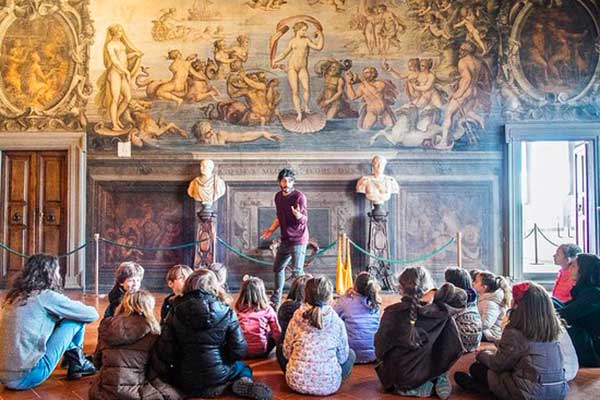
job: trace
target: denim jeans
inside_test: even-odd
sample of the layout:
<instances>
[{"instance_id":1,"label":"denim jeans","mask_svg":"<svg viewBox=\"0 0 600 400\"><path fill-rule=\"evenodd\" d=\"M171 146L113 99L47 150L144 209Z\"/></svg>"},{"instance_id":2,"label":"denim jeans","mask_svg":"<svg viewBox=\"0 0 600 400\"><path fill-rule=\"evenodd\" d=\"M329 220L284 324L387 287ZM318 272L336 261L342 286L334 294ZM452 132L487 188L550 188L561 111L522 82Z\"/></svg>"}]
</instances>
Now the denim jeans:
<instances>
[{"instance_id":1,"label":"denim jeans","mask_svg":"<svg viewBox=\"0 0 600 400\"><path fill-rule=\"evenodd\" d=\"M306 253L306 244L295 245L284 242L282 242L276 254L273 267L275 282L274 292L271 298L271 303L278 307L281 302L282 295L285 282L285 271L288 264L292 261L293 275L298 276L305 274L303 269Z\"/></svg>"},{"instance_id":2,"label":"denim jeans","mask_svg":"<svg viewBox=\"0 0 600 400\"><path fill-rule=\"evenodd\" d=\"M62 320L56 326L53 332L46 343L46 353L30 371L24 377L19 380L5 383L5 386L11 389L23 390L38 386L42 383L50 376L65 352L72 349L83 346L85 329L84 323L70 320Z\"/></svg>"}]
</instances>

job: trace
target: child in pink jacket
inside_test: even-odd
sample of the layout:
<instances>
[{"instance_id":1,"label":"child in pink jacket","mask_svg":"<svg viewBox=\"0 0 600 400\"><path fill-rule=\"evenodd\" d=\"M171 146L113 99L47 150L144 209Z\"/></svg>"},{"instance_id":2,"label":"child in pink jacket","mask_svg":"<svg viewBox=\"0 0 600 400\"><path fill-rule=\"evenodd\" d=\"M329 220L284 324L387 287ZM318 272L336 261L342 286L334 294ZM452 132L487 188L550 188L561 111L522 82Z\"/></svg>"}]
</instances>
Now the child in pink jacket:
<instances>
[{"instance_id":1,"label":"child in pink jacket","mask_svg":"<svg viewBox=\"0 0 600 400\"><path fill-rule=\"evenodd\" d=\"M267 297L263 280L259 278L246 275L244 277L239 296L235 304L235 310L238 316L239 324L248 345L247 358L267 357L280 339L281 335L281 330L276 313L270 305Z\"/></svg>"}]
</instances>

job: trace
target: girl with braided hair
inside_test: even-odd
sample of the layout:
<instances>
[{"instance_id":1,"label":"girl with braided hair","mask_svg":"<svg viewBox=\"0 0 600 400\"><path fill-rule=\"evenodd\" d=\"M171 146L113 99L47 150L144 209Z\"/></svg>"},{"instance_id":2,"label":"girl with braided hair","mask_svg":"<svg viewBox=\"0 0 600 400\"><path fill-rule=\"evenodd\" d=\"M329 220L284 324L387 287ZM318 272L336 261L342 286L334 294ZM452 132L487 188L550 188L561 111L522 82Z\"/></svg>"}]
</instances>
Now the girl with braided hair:
<instances>
[{"instance_id":1,"label":"girl with braided hair","mask_svg":"<svg viewBox=\"0 0 600 400\"><path fill-rule=\"evenodd\" d=\"M288 360L285 369L285 376L288 386L293 390L300 393L313 395L326 396L337 392L343 379L347 378L350 374L356 357L354 351L349 348L346 330L343 322L330 305L333 293L333 286L330 280L323 276L308 279L305 288L305 302L295 313L288 326L283 345L283 356Z\"/></svg>"},{"instance_id":2,"label":"girl with braided hair","mask_svg":"<svg viewBox=\"0 0 600 400\"><path fill-rule=\"evenodd\" d=\"M370 363L376 360L374 344L374 336L379 326L379 314L381 307L380 287L377 281L369 272L363 271L355 279L354 286L341 296L333 307L345 324L348 335L348 340L350 348L354 350L356 354L356 363Z\"/></svg>"},{"instance_id":3,"label":"girl with braided hair","mask_svg":"<svg viewBox=\"0 0 600 400\"><path fill-rule=\"evenodd\" d=\"M442 399L447 399L451 393L451 386L448 376L448 370L456 362L463 352L460 335L453 316L465 308L467 300L467 292L447 282L439 290L433 289L433 282L428 271L422 267L406 267L399 277L399 290L402 296L401 301L386 308L382 317L379 329L375 335L375 350L378 362L375 368L379 378L385 390L406 396L426 397L431 396L433 391ZM399 366L410 366L405 369Z\"/></svg>"}]
</instances>

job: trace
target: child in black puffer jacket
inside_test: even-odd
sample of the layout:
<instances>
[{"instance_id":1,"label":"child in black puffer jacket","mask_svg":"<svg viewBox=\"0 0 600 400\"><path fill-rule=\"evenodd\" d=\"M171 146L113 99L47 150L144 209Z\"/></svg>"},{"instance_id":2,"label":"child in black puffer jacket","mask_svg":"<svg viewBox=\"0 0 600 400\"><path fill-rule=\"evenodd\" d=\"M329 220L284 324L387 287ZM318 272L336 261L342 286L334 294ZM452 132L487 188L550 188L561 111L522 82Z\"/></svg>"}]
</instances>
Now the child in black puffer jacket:
<instances>
[{"instance_id":1,"label":"child in black puffer jacket","mask_svg":"<svg viewBox=\"0 0 600 400\"><path fill-rule=\"evenodd\" d=\"M162 327L161 335L154 350L153 359L153 366L161 377L181 390L190 397L213 397L220 396L230 384L234 393L239 396L262 400L272 399L272 391L268 385L252 381L252 369L241 361L247 350L247 345L238 323L236 314L226 303L228 297L221 287L215 274L207 269L199 269L189 276L185 284L183 296L177 301Z\"/></svg>"}]
</instances>

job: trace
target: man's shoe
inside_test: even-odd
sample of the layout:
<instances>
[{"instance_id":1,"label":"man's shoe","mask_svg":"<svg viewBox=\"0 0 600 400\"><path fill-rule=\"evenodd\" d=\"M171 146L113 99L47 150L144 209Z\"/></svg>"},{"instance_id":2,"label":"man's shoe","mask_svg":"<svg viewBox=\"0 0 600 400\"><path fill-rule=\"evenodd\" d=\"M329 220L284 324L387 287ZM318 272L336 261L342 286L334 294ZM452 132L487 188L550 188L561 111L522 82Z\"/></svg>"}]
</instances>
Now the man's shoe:
<instances>
[{"instance_id":1,"label":"man's shoe","mask_svg":"<svg viewBox=\"0 0 600 400\"><path fill-rule=\"evenodd\" d=\"M455 381L460 387L466 391L482 394L490 394L490 390L467 373L459 371L454 374Z\"/></svg>"}]
</instances>

